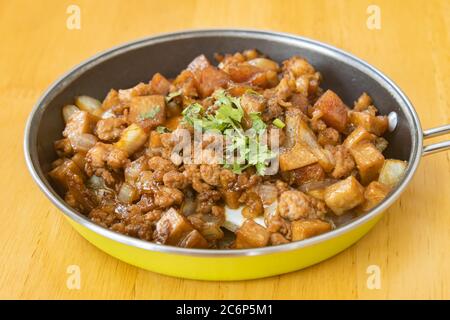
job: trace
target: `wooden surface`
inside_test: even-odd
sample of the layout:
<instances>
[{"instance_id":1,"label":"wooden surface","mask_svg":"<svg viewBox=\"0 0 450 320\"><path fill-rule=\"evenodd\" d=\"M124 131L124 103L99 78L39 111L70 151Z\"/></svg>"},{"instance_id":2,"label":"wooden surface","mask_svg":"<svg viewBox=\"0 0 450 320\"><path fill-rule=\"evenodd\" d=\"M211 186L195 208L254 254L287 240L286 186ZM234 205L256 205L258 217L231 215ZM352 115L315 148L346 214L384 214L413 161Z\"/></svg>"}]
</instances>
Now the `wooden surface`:
<instances>
[{"instance_id":1,"label":"wooden surface","mask_svg":"<svg viewBox=\"0 0 450 320\"><path fill-rule=\"evenodd\" d=\"M162 276L127 265L99 251L75 232L32 182L24 163L22 148L23 131L26 119L38 96L58 77L74 65L100 51L130 40L159 33L192 28L217 27L249 27L294 33L329 43L355 54L382 70L402 88L416 107L424 128L450 123L450 1L343 1L339 0L319 1L132 1L48 1L0 0L0 26L2 42L0 46L0 204L0 298L136 298L140 299L179 298L268 298L345 298L450 298L450 153L441 153L423 159L411 185L378 225L357 244L328 261L298 272L260 280L228 283L190 281ZM66 9L71 4L77 4L81 10L81 30L66 29ZM366 25L368 4L376 3L381 10L381 30L369 30ZM69 290L66 285L68 265L79 265L81 272L81 290ZM366 269L371 265L379 266L381 273L381 289L368 290Z\"/></svg>"}]
</instances>

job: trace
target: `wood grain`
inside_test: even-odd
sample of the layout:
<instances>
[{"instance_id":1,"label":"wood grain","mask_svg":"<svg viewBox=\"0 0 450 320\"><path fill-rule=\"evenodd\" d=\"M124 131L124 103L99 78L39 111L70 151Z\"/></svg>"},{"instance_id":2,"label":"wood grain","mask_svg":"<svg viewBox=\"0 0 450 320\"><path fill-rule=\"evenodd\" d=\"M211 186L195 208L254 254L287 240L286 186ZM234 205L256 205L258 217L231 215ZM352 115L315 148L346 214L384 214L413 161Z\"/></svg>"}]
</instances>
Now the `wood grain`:
<instances>
[{"instance_id":1,"label":"wood grain","mask_svg":"<svg viewBox=\"0 0 450 320\"><path fill-rule=\"evenodd\" d=\"M381 10L381 30L370 30L366 27L367 7L373 1L265 1L202 1L113 1L51 1L1 0L0 5L0 27L2 38L0 49L0 174L0 211L2 226L0 233L0 298L121 298L144 299L176 298L259 299L341 298L345 299L386 298L450 298L450 152L424 158L413 181L401 198L387 213L381 222L362 240L336 257L304 270L272 278L240 282L199 282L166 277L129 266L97 250L75 232L32 182L24 164L22 148L23 130L27 116L38 97L52 81L74 65L100 51L129 40L154 34L184 29L214 27L246 27L288 32L316 39L344 49L364 59L386 73L402 88L416 107L424 128L450 123L450 1L375 1ZM81 8L81 30L67 30L66 25L66 7L73 2ZM81 290L69 290L66 285L68 265L80 265L82 278ZM381 290L369 290L366 285L367 277L366 270L369 265L379 265L382 277Z\"/></svg>"}]
</instances>

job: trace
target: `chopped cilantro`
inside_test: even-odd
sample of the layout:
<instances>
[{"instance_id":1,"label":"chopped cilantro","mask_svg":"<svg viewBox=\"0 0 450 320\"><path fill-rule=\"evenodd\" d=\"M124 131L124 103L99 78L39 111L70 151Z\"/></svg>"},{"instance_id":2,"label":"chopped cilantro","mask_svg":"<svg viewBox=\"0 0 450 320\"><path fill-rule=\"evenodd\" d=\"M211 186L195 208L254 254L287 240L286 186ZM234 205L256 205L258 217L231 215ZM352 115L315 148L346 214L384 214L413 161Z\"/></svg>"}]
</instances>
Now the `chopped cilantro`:
<instances>
[{"instance_id":1,"label":"chopped cilantro","mask_svg":"<svg viewBox=\"0 0 450 320\"><path fill-rule=\"evenodd\" d=\"M175 91L170 93L165 97L166 103L170 102L174 98L181 95L182 94L181 90L177 90L179 91Z\"/></svg>"},{"instance_id":2,"label":"chopped cilantro","mask_svg":"<svg viewBox=\"0 0 450 320\"><path fill-rule=\"evenodd\" d=\"M238 174L249 167L254 166L258 174L263 175L266 168L267 161L275 157L277 155L270 150L266 144L261 143L259 135L264 133L267 126L261 118L260 113L252 113L248 115L253 123L249 134L244 132L241 121L245 115L240 103L240 98L234 97L230 95L224 90L220 89L213 94L214 101L214 110L213 114L205 114L203 106L198 103L193 103L183 110L183 122L191 125L201 130L217 130L223 134L227 140L226 155L237 155L237 159L230 163L226 156L224 167L229 169Z\"/></svg>"},{"instance_id":3,"label":"chopped cilantro","mask_svg":"<svg viewBox=\"0 0 450 320\"><path fill-rule=\"evenodd\" d=\"M160 111L160 107L158 106L145 113L141 113L139 117L140 120L153 119Z\"/></svg>"},{"instance_id":4,"label":"chopped cilantro","mask_svg":"<svg viewBox=\"0 0 450 320\"><path fill-rule=\"evenodd\" d=\"M156 132L161 133L161 134L163 133L167 133L171 131L166 127L162 126L158 126L156 129Z\"/></svg>"}]
</instances>

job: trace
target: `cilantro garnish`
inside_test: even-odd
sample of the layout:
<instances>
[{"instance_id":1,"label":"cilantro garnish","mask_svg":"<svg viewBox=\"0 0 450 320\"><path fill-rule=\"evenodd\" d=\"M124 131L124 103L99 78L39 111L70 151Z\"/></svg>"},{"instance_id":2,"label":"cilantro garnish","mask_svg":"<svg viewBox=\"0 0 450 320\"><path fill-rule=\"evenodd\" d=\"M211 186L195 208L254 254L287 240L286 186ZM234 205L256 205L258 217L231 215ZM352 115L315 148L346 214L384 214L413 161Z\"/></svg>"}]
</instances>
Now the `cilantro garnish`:
<instances>
[{"instance_id":1,"label":"cilantro garnish","mask_svg":"<svg viewBox=\"0 0 450 320\"><path fill-rule=\"evenodd\" d=\"M160 107L158 106L145 113L140 114L139 118L140 120L153 119L160 111Z\"/></svg>"},{"instance_id":2,"label":"cilantro garnish","mask_svg":"<svg viewBox=\"0 0 450 320\"><path fill-rule=\"evenodd\" d=\"M181 90L177 90L179 91L175 91L170 93L165 97L166 103L170 102L172 99L176 97L181 95L182 94Z\"/></svg>"},{"instance_id":3,"label":"cilantro garnish","mask_svg":"<svg viewBox=\"0 0 450 320\"><path fill-rule=\"evenodd\" d=\"M263 175L266 168L267 161L275 157L277 155L270 150L266 144L261 143L260 136L266 130L267 126L261 118L260 113L253 113L249 114L252 125L251 129L245 132L241 124L244 113L240 103L240 98L234 97L228 94L225 90L221 89L216 91L213 95L215 101L213 110L216 110L211 114L206 114L205 109L198 103L193 103L183 110L183 122L192 125L195 129L208 130L216 130L223 134L228 141L227 145L226 154L239 156L232 163L228 162L226 156L224 167L231 169L233 172L238 174L249 167L254 166L258 174Z\"/></svg>"},{"instance_id":4,"label":"cilantro garnish","mask_svg":"<svg viewBox=\"0 0 450 320\"><path fill-rule=\"evenodd\" d=\"M170 132L170 130L166 127L162 126L158 126L155 130L157 131L155 132L161 133L161 134Z\"/></svg>"}]
</instances>

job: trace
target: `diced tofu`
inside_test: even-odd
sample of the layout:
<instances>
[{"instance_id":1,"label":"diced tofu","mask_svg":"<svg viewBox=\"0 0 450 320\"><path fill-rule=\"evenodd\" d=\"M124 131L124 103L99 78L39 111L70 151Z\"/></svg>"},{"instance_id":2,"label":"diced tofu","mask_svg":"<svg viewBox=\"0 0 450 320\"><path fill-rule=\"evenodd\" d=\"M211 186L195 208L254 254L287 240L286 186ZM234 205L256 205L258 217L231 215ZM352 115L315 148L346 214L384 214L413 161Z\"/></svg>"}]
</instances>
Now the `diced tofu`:
<instances>
[{"instance_id":1,"label":"diced tofu","mask_svg":"<svg viewBox=\"0 0 450 320\"><path fill-rule=\"evenodd\" d=\"M279 162L281 171L287 171L299 168L304 167L313 163L317 162L317 158L309 149L309 148L297 142L291 149L286 152L280 154L279 158Z\"/></svg>"},{"instance_id":2,"label":"diced tofu","mask_svg":"<svg viewBox=\"0 0 450 320\"><path fill-rule=\"evenodd\" d=\"M361 205L360 209L363 211L368 211L374 207L378 204L386 197L390 190L391 189L387 186L377 181L373 181L367 186L365 191L364 194L365 202Z\"/></svg>"},{"instance_id":3,"label":"diced tofu","mask_svg":"<svg viewBox=\"0 0 450 320\"><path fill-rule=\"evenodd\" d=\"M266 246L269 242L270 238L270 233L262 226L250 219L247 219L244 223L236 232L235 249L240 249L262 247Z\"/></svg>"},{"instance_id":4,"label":"diced tofu","mask_svg":"<svg viewBox=\"0 0 450 320\"><path fill-rule=\"evenodd\" d=\"M355 160L361 179L362 184L365 185L369 184L372 181L377 179L384 162L384 157L380 151L376 148L374 144L368 141L365 141L353 146L350 150L350 152Z\"/></svg>"},{"instance_id":5,"label":"diced tofu","mask_svg":"<svg viewBox=\"0 0 450 320\"><path fill-rule=\"evenodd\" d=\"M350 112L350 120L352 124L356 127L360 126L364 128L369 132L374 134L378 136L382 136L386 131L388 127L388 120L387 116L375 116L367 112Z\"/></svg>"},{"instance_id":6,"label":"diced tofu","mask_svg":"<svg viewBox=\"0 0 450 320\"><path fill-rule=\"evenodd\" d=\"M147 135L142 128L138 125L133 123L124 130L121 135L119 141L115 143L115 146L120 149L126 151L130 155L131 155L144 145L147 140Z\"/></svg>"},{"instance_id":7,"label":"diced tofu","mask_svg":"<svg viewBox=\"0 0 450 320\"><path fill-rule=\"evenodd\" d=\"M152 90L154 94L162 95L164 96L168 94L170 89L171 84L164 76L159 73L156 73L152 78L150 85Z\"/></svg>"},{"instance_id":8,"label":"diced tofu","mask_svg":"<svg viewBox=\"0 0 450 320\"><path fill-rule=\"evenodd\" d=\"M327 232L331 230L331 224L327 222L317 219L312 219L310 220L298 220L291 223L292 241L298 241L318 235Z\"/></svg>"},{"instance_id":9,"label":"diced tofu","mask_svg":"<svg viewBox=\"0 0 450 320\"><path fill-rule=\"evenodd\" d=\"M358 144L363 141L374 141L376 137L372 134L368 132L365 128L360 126L361 127L358 127L349 135L347 137L344 141L344 145L347 149L351 149L353 146Z\"/></svg>"},{"instance_id":10,"label":"diced tofu","mask_svg":"<svg viewBox=\"0 0 450 320\"><path fill-rule=\"evenodd\" d=\"M166 118L165 107L165 100L164 96L160 95L152 95L148 96L140 96L132 97L130 103L130 109L128 117L129 121L133 123L138 123L146 132L160 125L164 122Z\"/></svg>"},{"instance_id":11,"label":"diced tofu","mask_svg":"<svg viewBox=\"0 0 450 320\"><path fill-rule=\"evenodd\" d=\"M178 213L174 208L170 208L161 216L160 220L156 223L155 238L157 242L161 243L175 246L182 242L187 235L194 230L192 226L186 218Z\"/></svg>"},{"instance_id":12,"label":"diced tofu","mask_svg":"<svg viewBox=\"0 0 450 320\"><path fill-rule=\"evenodd\" d=\"M93 115L98 117L102 117L101 116L103 112L102 105L102 103L98 100L89 96L79 96L75 98L75 103L77 107L84 111L88 112Z\"/></svg>"},{"instance_id":13,"label":"diced tofu","mask_svg":"<svg viewBox=\"0 0 450 320\"><path fill-rule=\"evenodd\" d=\"M408 164L406 161L397 160L393 159L387 159L384 164L380 172L378 181L391 188L393 188L400 182L404 175L406 171Z\"/></svg>"},{"instance_id":14,"label":"diced tofu","mask_svg":"<svg viewBox=\"0 0 450 320\"><path fill-rule=\"evenodd\" d=\"M348 109L340 98L332 90L327 90L317 101L314 105L314 108L320 110L323 115L321 119L329 126L332 127L342 133L346 129L348 120Z\"/></svg>"},{"instance_id":15,"label":"diced tofu","mask_svg":"<svg viewBox=\"0 0 450 320\"><path fill-rule=\"evenodd\" d=\"M342 215L346 211L354 208L364 202L364 187L359 183L355 177L351 176L346 179L338 182L330 186L325 189L324 199L327 206L337 215Z\"/></svg>"},{"instance_id":16,"label":"diced tofu","mask_svg":"<svg viewBox=\"0 0 450 320\"><path fill-rule=\"evenodd\" d=\"M225 88L227 85L230 79L229 75L223 71L213 66L209 66L201 71L200 75L200 79L198 89L200 96L204 98L209 96L216 90L220 88Z\"/></svg>"},{"instance_id":17,"label":"diced tofu","mask_svg":"<svg viewBox=\"0 0 450 320\"><path fill-rule=\"evenodd\" d=\"M204 237L197 230L193 230L184 237L177 245L177 246L187 248L209 248L208 243Z\"/></svg>"}]
</instances>

